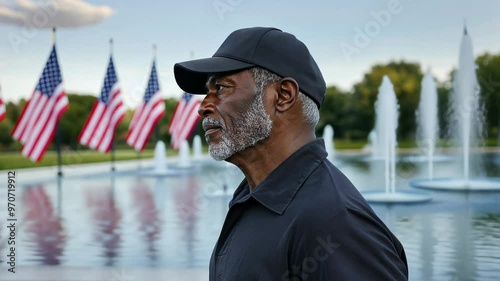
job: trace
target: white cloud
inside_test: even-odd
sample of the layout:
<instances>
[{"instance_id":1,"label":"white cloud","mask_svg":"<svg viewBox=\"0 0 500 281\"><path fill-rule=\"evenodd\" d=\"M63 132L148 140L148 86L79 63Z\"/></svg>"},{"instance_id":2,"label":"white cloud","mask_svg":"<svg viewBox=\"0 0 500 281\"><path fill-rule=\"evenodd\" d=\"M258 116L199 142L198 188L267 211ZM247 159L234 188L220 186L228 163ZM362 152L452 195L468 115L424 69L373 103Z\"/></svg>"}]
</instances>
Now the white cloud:
<instances>
[{"instance_id":1,"label":"white cloud","mask_svg":"<svg viewBox=\"0 0 500 281\"><path fill-rule=\"evenodd\" d=\"M78 0L51 0L41 3L28 0L16 0L14 5L7 6L4 1L0 2L0 22L23 26L39 28L65 27L78 27L97 23L105 19L113 14L113 10L108 6L97 6Z\"/></svg>"}]
</instances>

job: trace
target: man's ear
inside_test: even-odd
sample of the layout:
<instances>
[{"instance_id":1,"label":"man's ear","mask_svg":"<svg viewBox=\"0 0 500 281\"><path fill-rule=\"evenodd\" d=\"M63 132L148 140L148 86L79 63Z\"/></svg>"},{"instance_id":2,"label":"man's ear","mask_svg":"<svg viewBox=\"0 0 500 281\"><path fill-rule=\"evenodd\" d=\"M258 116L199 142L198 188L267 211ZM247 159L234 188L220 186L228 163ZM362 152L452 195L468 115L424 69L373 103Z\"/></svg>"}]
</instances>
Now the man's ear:
<instances>
[{"instance_id":1,"label":"man's ear","mask_svg":"<svg viewBox=\"0 0 500 281\"><path fill-rule=\"evenodd\" d=\"M288 110L297 102L299 93L299 86L296 80L287 76L286 78L281 79L283 80L279 83L278 94L278 98L276 104L276 110L279 112L284 112Z\"/></svg>"}]
</instances>

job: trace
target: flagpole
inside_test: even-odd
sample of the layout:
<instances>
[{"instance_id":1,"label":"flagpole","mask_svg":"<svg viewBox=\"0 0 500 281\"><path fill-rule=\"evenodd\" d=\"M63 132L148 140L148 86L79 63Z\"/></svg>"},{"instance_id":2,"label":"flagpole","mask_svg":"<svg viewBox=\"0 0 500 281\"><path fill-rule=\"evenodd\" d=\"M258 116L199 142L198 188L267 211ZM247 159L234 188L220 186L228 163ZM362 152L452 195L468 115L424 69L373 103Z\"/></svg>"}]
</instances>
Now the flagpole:
<instances>
[{"instance_id":1,"label":"flagpole","mask_svg":"<svg viewBox=\"0 0 500 281\"><path fill-rule=\"evenodd\" d=\"M114 135L113 138L111 145L111 171L114 172L115 170L115 164L114 166L115 160L115 146Z\"/></svg>"},{"instance_id":2,"label":"flagpole","mask_svg":"<svg viewBox=\"0 0 500 281\"><path fill-rule=\"evenodd\" d=\"M114 135L113 133L111 144L111 171L114 172L115 170L115 144ZM111 37L109 42L110 44L110 56L114 55L113 54L113 40Z\"/></svg>"},{"instance_id":3,"label":"flagpole","mask_svg":"<svg viewBox=\"0 0 500 281\"><path fill-rule=\"evenodd\" d=\"M56 137L55 142L56 150L57 154L58 170L57 174L59 178L63 176L62 167L62 158L60 146L61 146L61 139L59 121L58 119L55 130L56 130ZM52 27L52 41L54 47L56 43L56 27Z\"/></svg>"},{"instance_id":4,"label":"flagpole","mask_svg":"<svg viewBox=\"0 0 500 281\"><path fill-rule=\"evenodd\" d=\"M157 122L157 124L155 126L155 135L157 143L159 140L160 142L160 136L159 123L161 122ZM157 48L156 44L153 44L153 60L154 64L156 62Z\"/></svg>"},{"instance_id":5,"label":"flagpole","mask_svg":"<svg viewBox=\"0 0 500 281\"><path fill-rule=\"evenodd\" d=\"M204 132L202 126L198 125L194 125L196 126L193 132L194 134L199 135L203 135ZM195 55L193 50L191 50L190 53L190 60L193 60Z\"/></svg>"}]
</instances>

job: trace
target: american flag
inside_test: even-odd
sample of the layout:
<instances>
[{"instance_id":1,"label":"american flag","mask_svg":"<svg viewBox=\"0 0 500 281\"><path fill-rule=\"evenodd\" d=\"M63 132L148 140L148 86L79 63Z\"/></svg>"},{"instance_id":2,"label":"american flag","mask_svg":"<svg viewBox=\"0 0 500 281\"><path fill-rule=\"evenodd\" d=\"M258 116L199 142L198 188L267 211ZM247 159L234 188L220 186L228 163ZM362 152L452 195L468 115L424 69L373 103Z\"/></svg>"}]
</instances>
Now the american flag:
<instances>
[{"instance_id":1,"label":"american flag","mask_svg":"<svg viewBox=\"0 0 500 281\"><path fill-rule=\"evenodd\" d=\"M26 104L12 132L12 136L15 140L19 140L23 145L22 151L22 155L28 157L33 161L37 162L41 160L44 154L53 138L58 121L61 116L68 108L68 100L63 88L61 72L59 67L55 45L54 45L47 62L43 70L42 75L30 99Z\"/></svg>"},{"instance_id":2,"label":"american flag","mask_svg":"<svg viewBox=\"0 0 500 281\"><path fill-rule=\"evenodd\" d=\"M153 61L151 72L143 101L134 112L126 138L127 143L139 152L143 150L151 134L157 123L165 113L165 107L164 102L161 96L158 80L155 61Z\"/></svg>"},{"instance_id":3,"label":"american flag","mask_svg":"<svg viewBox=\"0 0 500 281\"><path fill-rule=\"evenodd\" d=\"M1 96L1 86L0 89L0 121L2 121L6 116L6 108Z\"/></svg>"},{"instance_id":4,"label":"american flag","mask_svg":"<svg viewBox=\"0 0 500 281\"><path fill-rule=\"evenodd\" d=\"M111 148L113 143L115 130L120 121L124 118L126 110L121 98L121 92L119 87L118 80L115 70L112 57L110 55L110 58L100 97L96 101L90 114L78 138L80 143L100 152L108 152Z\"/></svg>"},{"instance_id":5,"label":"american flag","mask_svg":"<svg viewBox=\"0 0 500 281\"><path fill-rule=\"evenodd\" d=\"M172 117L171 121L169 125L169 132L171 135L171 143L174 149L179 149L180 146L183 140L186 140L191 134L194 129L196 124L200 117L198 114L198 110L200 102L190 94L184 93L182 97L177 104Z\"/></svg>"}]
</instances>

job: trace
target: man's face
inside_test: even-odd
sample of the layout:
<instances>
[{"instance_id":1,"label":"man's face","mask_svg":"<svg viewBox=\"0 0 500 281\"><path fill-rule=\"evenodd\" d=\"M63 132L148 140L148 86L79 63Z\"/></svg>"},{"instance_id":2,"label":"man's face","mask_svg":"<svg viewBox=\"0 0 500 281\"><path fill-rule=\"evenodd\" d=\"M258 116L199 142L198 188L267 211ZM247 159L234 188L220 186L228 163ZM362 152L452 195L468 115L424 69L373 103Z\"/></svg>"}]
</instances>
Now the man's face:
<instances>
[{"instance_id":1,"label":"man's face","mask_svg":"<svg viewBox=\"0 0 500 281\"><path fill-rule=\"evenodd\" d=\"M262 97L263 93L256 93L254 79L249 71L242 71L237 73L221 76L211 76L207 82L207 94L200 106L199 113L204 118L203 125L206 140L209 145L209 153L216 161L225 160L236 153L254 145L259 141L266 139L270 134L272 126L272 122L264 107Z\"/></svg>"}]
</instances>

